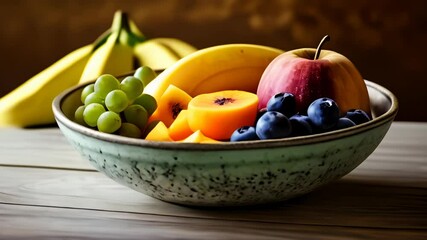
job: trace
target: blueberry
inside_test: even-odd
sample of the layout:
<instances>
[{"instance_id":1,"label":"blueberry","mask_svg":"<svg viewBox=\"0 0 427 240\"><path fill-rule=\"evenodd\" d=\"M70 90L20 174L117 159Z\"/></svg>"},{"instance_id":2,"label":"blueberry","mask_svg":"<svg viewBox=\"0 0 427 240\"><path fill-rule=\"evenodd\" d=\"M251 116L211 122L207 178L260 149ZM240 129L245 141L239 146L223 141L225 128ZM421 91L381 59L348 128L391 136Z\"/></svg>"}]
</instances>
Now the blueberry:
<instances>
[{"instance_id":1,"label":"blueberry","mask_svg":"<svg viewBox=\"0 0 427 240\"><path fill-rule=\"evenodd\" d=\"M308 116L312 122L315 127L325 131L332 129L338 121L340 112L337 103L333 100L329 98L323 97L325 98L320 98L312 102L309 106L307 112Z\"/></svg>"},{"instance_id":2,"label":"blueberry","mask_svg":"<svg viewBox=\"0 0 427 240\"><path fill-rule=\"evenodd\" d=\"M279 112L273 111L266 111L260 118L257 122L255 129L256 129L256 133L260 139L275 139L287 137L291 134L291 124L288 118L283 114Z\"/></svg>"},{"instance_id":3,"label":"blueberry","mask_svg":"<svg viewBox=\"0 0 427 240\"><path fill-rule=\"evenodd\" d=\"M235 130L232 134L230 140L231 142L242 141L259 140L259 139L255 131L255 128L252 126L244 126Z\"/></svg>"},{"instance_id":4,"label":"blueberry","mask_svg":"<svg viewBox=\"0 0 427 240\"><path fill-rule=\"evenodd\" d=\"M346 117L342 117L341 119L340 117L335 127L334 126L334 130L337 130L346 128L351 127L356 125L353 121Z\"/></svg>"},{"instance_id":5,"label":"blueberry","mask_svg":"<svg viewBox=\"0 0 427 240\"><path fill-rule=\"evenodd\" d=\"M370 121L371 119L367 113L360 109L351 109L346 113L345 117L351 120L357 125Z\"/></svg>"},{"instance_id":6,"label":"blueberry","mask_svg":"<svg viewBox=\"0 0 427 240\"><path fill-rule=\"evenodd\" d=\"M311 125L311 121L308 116L299 114L296 114L289 118L289 120L291 124L292 131L291 135L294 136L300 136L309 135L313 133L313 129Z\"/></svg>"},{"instance_id":7,"label":"blueberry","mask_svg":"<svg viewBox=\"0 0 427 240\"><path fill-rule=\"evenodd\" d=\"M256 125L256 123L262 115L266 112L267 112L267 108L263 108L259 110L258 110L255 121L254 125Z\"/></svg>"},{"instance_id":8,"label":"blueberry","mask_svg":"<svg viewBox=\"0 0 427 240\"><path fill-rule=\"evenodd\" d=\"M267 104L267 110L270 111L275 111L279 112L283 114L287 117L289 118L290 117L296 113L296 101L294 95L290 93L284 92L277 94L270 98Z\"/></svg>"}]
</instances>

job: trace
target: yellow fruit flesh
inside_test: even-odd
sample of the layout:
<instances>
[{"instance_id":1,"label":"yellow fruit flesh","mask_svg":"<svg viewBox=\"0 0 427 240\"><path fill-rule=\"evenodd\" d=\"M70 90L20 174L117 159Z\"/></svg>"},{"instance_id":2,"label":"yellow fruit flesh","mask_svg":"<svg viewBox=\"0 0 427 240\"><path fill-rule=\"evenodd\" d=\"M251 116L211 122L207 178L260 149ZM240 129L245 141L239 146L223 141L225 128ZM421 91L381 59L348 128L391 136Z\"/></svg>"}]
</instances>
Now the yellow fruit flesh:
<instances>
[{"instance_id":1,"label":"yellow fruit flesh","mask_svg":"<svg viewBox=\"0 0 427 240\"><path fill-rule=\"evenodd\" d=\"M169 134L173 140L177 141L180 140L184 139L191 135L193 132L189 126L188 123L188 110L181 110L181 111L177 117L172 123L169 128Z\"/></svg>"},{"instance_id":2,"label":"yellow fruit flesh","mask_svg":"<svg viewBox=\"0 0 427 240\"><path fill-rule=\"evenodd\" d=\"M199 130L198 130L180 142L195 143L219 143L221 142L210 138L206 136Z\"/></svg>"},{"instance_id":3,"label":"yellow fruit flesh","mask_svg":"<svg viewBox=\"0 0 427 240\"><path fill-rule=\"evenodd\" d=\"M206 94L199 95L193 98L188 105L188 123L193 132L199 130L206 136L218 140L225 140L229 139L231 135L237 128L254 124L257 112L258 98L255 94L249 92L234 90L229 90L227 91L222 91Z\"/></svg>"},{"instance_id":4,"label":"yellow fruit flesh","mask_svg":"<svg viewBox=\"0 0 427 240\"><path fill-rule=\"evenodd\" d=\"M163 122L159 122L147 135L145 139L147 140L156 141L173 141L171 137L169 135L168 129L164 123Z\"/></svg>"},{"instance_id":5,"label":"yellow fruit flesh","mask_svg":"<svg viewBox=\"0 0 427 240\"><path fill-rule=\"evenodd\" d=\"M181 110L186 109L188 104L192 98L192 97L185 92L174 85L170 85L164 93L160 98L158 102L158 106L157 108L150 118L149 122L159 120L163 122L168 128L179 114Z\"/></svg>"}]
</instances>

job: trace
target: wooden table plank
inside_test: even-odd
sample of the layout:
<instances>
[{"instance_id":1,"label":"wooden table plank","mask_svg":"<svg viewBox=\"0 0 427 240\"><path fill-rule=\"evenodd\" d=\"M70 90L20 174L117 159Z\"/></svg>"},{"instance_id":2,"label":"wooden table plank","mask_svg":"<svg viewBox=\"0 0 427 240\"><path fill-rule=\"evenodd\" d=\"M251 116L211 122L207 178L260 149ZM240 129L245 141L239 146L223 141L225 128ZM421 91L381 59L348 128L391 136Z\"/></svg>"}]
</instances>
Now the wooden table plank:
<instances>
[{"instance_id":1,"label":"wooden table plank","mask_svg":"<svg viewBox=\"0 0 427 240\"><path fill-rule=\"evenodd\" d=\"M58 128L40 128L31 129L9 128L0 128L0 165L22 166L63 168L87 170L96 171L85 159L82 159L78 152L67 141Z\"/></svg>"},{"instance_id":2,"label":"wooden table plank","mask_svg":"<svg viewBox=\"0 0 427 240\"><path fill-rule=\"evenodd\" d=\"M129 189L116 183L97 172L88 172L45 169L33 169L12 167L0 167L0 175L4 179L13 179L13 181L0 181L0 203L40 206L46 206L60 208L91 209L97 210L126 212L211 219L220 219L250 221L270 223L307 224L320 225L388 228L427 229L427 204L426 197L427 191L425 187L400 187L377 185L373 183L366 184L365 181L349 180L344 179L333 183L305 196L281 203L265 206L241 208L210 209L202 208L190 208L162 202Z\"/></svg>"},{"instance_id":3,"label":"wooden table plank","mask_svg":"<svg viewBox=\"0 0 427 240\"><path fill-rule=\"evenodd\" d=\"M344 227L303 224L286 224L233 220L186 218L170 216L164 216L104 211L96 211L84 209L54 208L14 205L0 205L0 219L2 219L0 227L0 238L5 239L62 239L66 238L79 239L213 239L255 240L294 239L326 239L330 240L361 239L405 239L418 240L425 239L426 232L422 230L410 229L395 229Z\"/></svg>"}]
</instances>

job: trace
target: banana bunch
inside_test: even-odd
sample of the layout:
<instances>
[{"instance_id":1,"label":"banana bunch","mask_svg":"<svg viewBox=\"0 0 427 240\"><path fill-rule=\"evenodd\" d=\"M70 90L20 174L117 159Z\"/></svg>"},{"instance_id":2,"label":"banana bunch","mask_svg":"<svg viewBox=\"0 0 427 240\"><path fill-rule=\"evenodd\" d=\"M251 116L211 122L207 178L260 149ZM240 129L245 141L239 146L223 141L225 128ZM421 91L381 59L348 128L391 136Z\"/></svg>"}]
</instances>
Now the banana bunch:
<instances>
[{"instance_id":1,"label":"banana bunch","mask_svg":"<svg viewBox=\"0 0 427 240\"><path fill-rule=\"evenodd\" d=\"M134 48L134 53L138 60L140 66L148 66L155 70L162 70L167 68L183 57L187 55L196 51L194 47L183 41L175 38L155 38L136 44ZM160 57L152 57L154 56L162 56Z\"/></svg>"},{"instance_id":2,"label":"banana bunch","mask_svg":"<svg viewBox=\"0 0 427 240\"><path fill-rule=\"evenodd\" d=\"M51 106L53 99L60 93L69 87L93 81L102 74L107 73L118 76L128 74L141 66L147 66L156 70L163 70L184 56L197 50L194 47L183 41L173 38L159 38L147 39L139 30L133 21L129 20L128 15L121 11L117 11L114 16L112 26L93 43L82 47L68 54L15 89L0 99L0 127L10 126L19 127L26 127L50 124L55 122Z\"/></svg>"},{"instance_id":3,"label":"banana bunch","mask_svg":"<svg viewBox=\"0 0 427 240\"><path fill-rule=\"evenodd\" d=\"M266 46L250 44L225 44L211 47L199 50L186 56L179 60L160 74L145 87L144 93L150 94L158 101L165 90L171 84L183 90L192 96L195 96L199 94L232 89L256 92L257 87L262 74L267 66L272 60L283 52L282 50Z\"/></svg>"}]
</instances>

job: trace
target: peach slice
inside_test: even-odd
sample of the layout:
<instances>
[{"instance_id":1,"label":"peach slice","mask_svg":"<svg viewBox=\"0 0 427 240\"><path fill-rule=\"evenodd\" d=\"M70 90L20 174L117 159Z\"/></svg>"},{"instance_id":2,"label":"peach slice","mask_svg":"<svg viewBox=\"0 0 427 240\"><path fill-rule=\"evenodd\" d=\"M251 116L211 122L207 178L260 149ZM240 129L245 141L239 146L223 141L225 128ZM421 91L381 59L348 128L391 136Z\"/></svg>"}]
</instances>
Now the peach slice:
<instances>
[{"instance_id":1,"label":"peach slice","mask_svg":"<svg viewBox=\"0 0 427 240\"><path fill-rule=\"evenodd\" d=\"M233 132L240 127L248 125L252 126L255 121L257 113L258 98L256 94L249 92L238 90L225 90L227 91L222 91L198 95L191 100L188 105L188 123L192 131L200 130L207 137L217 140L228 140Z\"/></svg>"},{"instance_id":2,"label":"peach slice","mask_svg":"<svg viewBox=\"0 0 427 240\"><path fill-rule=\"evenodd\" d=\"M169 85L166 90L160 98L158 102L158 106L148 121L151 122L157 120L162 121L168 128L179 114L181 110L186 109L188 104L192 97L184 91L177 87L173 85Z\"/></svg>"},{"instance_id":3,"label":"peach slice","mask_svg":"<svg viewBox=\"0 0 427 240\"><path fill-rule=\"evenodd\" d=\"M143 131L142 137L145 138L146 138L146 137L151 130L161 121L159 120L154 120L148 123Z\"/></svg>"},{"instance_id":4,"label":"peach slice","mask_svg":"<svg viewBox=\"0 0 427 240\"><path fill-rule=\"evenodd\" d=\"M221 142L210 138L206 136L199 130L197 130L197 131L193 133L189 136L180 142L197 143L219 143Z\"/></svg>"},{"instance_id":5,"label":"peach slice","mask_svg":"<svg viewBox=\"0 0 427 240\"><path fill-rule=\"evenodd\" d=\"M189 126L188 123L188 110L183 109L180 113L179 113L177 117L172 123L169 127L169 134L172 139L176 141L182 140L186 138L192 134L193 132Z\"/></svg>"},{"instance_id":6,"label":"peach slice","mask_svg":"<svg viewBox=\"0 0 427 240\"><path fill-rule=\"evenodd\" d=\"M156 141L173 141L171 137L170 138L168 129L164 123L160 121L155 126L147 135L145 139L147 140Z\"/></svg>"}]
</instances>

